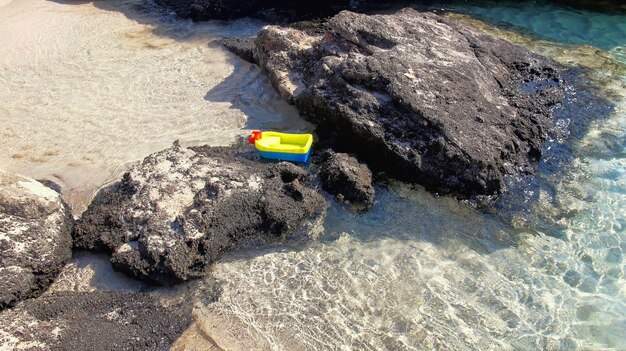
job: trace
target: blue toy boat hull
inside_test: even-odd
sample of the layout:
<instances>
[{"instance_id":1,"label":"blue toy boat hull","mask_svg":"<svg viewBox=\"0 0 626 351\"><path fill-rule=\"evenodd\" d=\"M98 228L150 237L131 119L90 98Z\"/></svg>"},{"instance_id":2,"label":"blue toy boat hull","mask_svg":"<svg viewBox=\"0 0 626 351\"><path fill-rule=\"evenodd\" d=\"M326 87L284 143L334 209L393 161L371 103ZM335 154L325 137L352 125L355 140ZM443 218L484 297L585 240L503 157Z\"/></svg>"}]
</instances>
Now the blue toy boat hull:
<instances>
[{"instance_id":1,"label":"blue toy boat hull","mask_svg":"<svg viewBox=\"0 0 626 351\"><path fill-rule=\"evenodd\" d=\"M303 154L284 153L278 152L273 152L259 151L260 155L265 158L295 162L307 162L310 154L310 148L307 153Z\"/></svg>"}]
</instances>

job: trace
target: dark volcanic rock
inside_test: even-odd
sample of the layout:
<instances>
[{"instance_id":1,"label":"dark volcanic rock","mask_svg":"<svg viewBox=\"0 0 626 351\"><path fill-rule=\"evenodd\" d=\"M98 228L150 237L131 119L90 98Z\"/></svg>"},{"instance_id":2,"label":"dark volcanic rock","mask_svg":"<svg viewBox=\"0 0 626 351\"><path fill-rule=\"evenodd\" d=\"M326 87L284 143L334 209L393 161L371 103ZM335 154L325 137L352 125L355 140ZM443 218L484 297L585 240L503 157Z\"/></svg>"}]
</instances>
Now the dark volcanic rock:
<instances>
[{"instance_id":1,"label":"dark volcanic rock","mask_svg":"<svg viewBox=\"0 0 626 351\"><path fill-rule=\"evenodd\" d=\"M206 147L187 149L176 144L172 147L146 157L142 163L132 168L120 182L102 191L77 223L75 234L75 245L80 248L113 252L112 263L116 269L143 280L164 283L173 283L206 275L208 266L225 252L243 244L260 243L276 240L296 231L325 205L320 193L307 186L307 175L304 170L290 163L268 163L254 162L235 155L234 149Z\"/></svg>"},{"instance_id":2,"label":"dark volcanic rock","mask_svg":"<svg viewBox=\"0 0 626 351\"><path fill-rule=\"evenodd\" d=\"M211 19L234 19L253 15L262 9L269 2L266 0L247 0L238 2L234 2L226 0L155 0L158 4L172 8L179 16L191 19L195 21L205 21Z\"/></svg>"},{"instance_id":3,"label":"dark volcanic rock","mask_svg":"<svg viewBox=\"0 0 626 351\"><path fill-rule=\"evenodd\" d=\"M344 0L295 1L291 0L242 0L238 1L222 0L156 0L157 3L172 9L180 16L198 21L213 19L234 19L244 17L254 17L272 21L281 20L293 21L329 17L343 10L348 10L356 12L369 13L388 11L404 7L415 6L426 9L431 8L447 8L446 3L452 6L456 3L468 4L473 2L480 6L486 6L485 2L481 0L463 0L435 1L423 0L418 2L405 0L360 0L356 1ZM554 0L554 2L568 6L610 13L625 13L626 5L620 1L606 0L599 1L577 0Z\"/></svg>"},{"instance_id":4,"label":"dark volcanic rock","mask_svg":"<svg viewBox=\"0 0 626 351\"><path fill-rule=\"evenodd\" d=\"M146 293L110 292L58 292L53 294L24 302L13 308L0 313L0 344L7 349L54 350L167 350L193 321L191 304L187 303L163 307L157 299Z\"/></svg>"},{"instance_id":5,"label":"dark volcanic rock","mask_svg":"<svg viewBox=\"0 0 626 351\"><path fill-rule=\"evenodd\" d=\"M255 57L281 95L296 106L305 117L317 124L319 135L340 139L343 148L355 153L375 170L384 171L399 179L423 184L432 189L470 196L498 194L504 190L504 178L508 175L531 172L541 156L541 148L549 127L552 107L563 99L562 83L554 63L511 44L474 29L446 20L438 15L406 9L393 14L369 16L345 11L330 19L324 35L315 35L293 28L268 26L261 30L256 39Z\"/></svg>"},{"instance_id":6,"label":"dark volcanic rock","mask_svg":"<svg viewBox=\"0 0 626 351\"><path fill-rule=\"evenodd\" d=\"M58 193L35 180L0 171L0 309L10 306L21 300L39 295L49 286L65 263L71 256L72 243L71 238L72 216Z\"/></svg>"},{"instance_id":7,"label":"dark volcanic rock","mask_svg":"<svg viewBox=\"0 0 626 351\"><path fill-rule=\"evenodd\" d=\"M253 38L242 38L237 37L233 38L226 38L221 40L222 45L223 45L229 50L248 62L257 64L254 57L254 42Z\"/></svg>"},{"instance_id":8,"label":"dark volcanic rock","mask_svg":"<svg viewBox=\"0 0 626 351\"><path fill-rule=\"evenodd\" d=\"M373 206L374 202L375 191L372 185L372 173L366 165L359 162L356 158L344 153L336 153L332 151L327 151L322 157L319 174L323 189L341 199L349 201L357 210L368 210Z\"/></svg>"},{"instance_id":9,"label":"dark volcanic rock","mask_svg":"<svg viewBox=\"0 0 626 351\"><path fill-rule=\"evenodd\" d=\"M190 18L196 21L200 21L212 19L234 19L244 17L256 17L266 19L288 19L293 20L329 16L334 14L341 10L350 8L351 1L347 0L334 0L302 1L268 0L244 0L240 1L220 0L156 0L157 3L174 9L178 15L186 18Z\"/></svg>"}]
</instances>

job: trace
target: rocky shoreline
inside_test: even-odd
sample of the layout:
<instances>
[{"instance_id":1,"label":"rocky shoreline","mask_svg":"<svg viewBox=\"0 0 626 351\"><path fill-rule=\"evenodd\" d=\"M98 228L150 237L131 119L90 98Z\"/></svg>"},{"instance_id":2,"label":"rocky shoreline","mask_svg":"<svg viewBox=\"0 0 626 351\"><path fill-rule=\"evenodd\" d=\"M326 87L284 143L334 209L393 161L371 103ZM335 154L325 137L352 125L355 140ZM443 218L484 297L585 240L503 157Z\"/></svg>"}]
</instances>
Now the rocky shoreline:
<instances>
[{"instance_id":1,"label":"rocky shoreline","mask_svg":"<svg viewBox=\"0 0 626 351\"><path fill-rule=\"evenodd\" d=\"M151 284L168 286L208 275L211 265L225 253L245 247L265 245L287 240L306 241L315 233L315 226L323 219L326 205L314 175L302 167L286 162L274 163L260 160L256 154L239 146L183 148L177 141L171 148L150 155L127 172L121 180L100 190L85 213L76 222L56 191L35 180L4 172L0 173L0 221L1 227L0 278L2 303L0 343L12 348L71 349L167 349L192 323L192 299L178 298L173 302L165 302L148 292L126 291L74 290L56 289L41 296L71 257L73 249L108 253L114 270ZM322 171L344 180L339 189L329 184L327 189L338 197L351 199L354 205L373 205L372 174L352 157L330 152ZM202 296L202 300L219 298L219 288L213 288ZM99 336L102 331L116 336L104 339ZM344 183L355 176L356 170L358 182ZM360 192L367 194L367 198L353 197Z\"/></svg>"},{"instance_id":2,"label":"rocky shoreline","mask_svg":"<svg viewBox=\"0 0 626 351\"><path fill-rule=\"evenodd\" d=\"M192 323L192 304L188 301L166 304L148 292L54 292L41 296L77 249L108 253L113 269L150 284L170 286L210 275L211 265L229 252L248 247L311 239L314 226L323 219L329 197L357 212L367 211L375 205L374 178L384 175L425 186L433 192L453 194L460 198L493 200L507 190L506 178L533 173L542 155L542 146L552 127L552 110L562 102L565 92L573 87L562 76L564 68L551 60L477 30L433 14L406 9L387 15L366 15L344 10L326 21L302 22L287 26L266 26L256 37L225 40L224 45L245 60L258 64L284 99L295 105L302 115L317 126L318 143L328 148L315 151L312 166L267 162L241 146L183 148L177 141L170 148L151 154L130 169L119 181L100 190L82 217L75 221L58 193L38 181L0 171L0 311L0 341L12 347L75 349L167 349ZM226 1L176 1L186 15L196 19L241 17L265 11L269 1L247 1L235 11ZM346 4L330 1L285 10L309 17L319 5L327 6L328 16ZM106 340L99 333L113 335Z\"/></svg>"}]
</instances>

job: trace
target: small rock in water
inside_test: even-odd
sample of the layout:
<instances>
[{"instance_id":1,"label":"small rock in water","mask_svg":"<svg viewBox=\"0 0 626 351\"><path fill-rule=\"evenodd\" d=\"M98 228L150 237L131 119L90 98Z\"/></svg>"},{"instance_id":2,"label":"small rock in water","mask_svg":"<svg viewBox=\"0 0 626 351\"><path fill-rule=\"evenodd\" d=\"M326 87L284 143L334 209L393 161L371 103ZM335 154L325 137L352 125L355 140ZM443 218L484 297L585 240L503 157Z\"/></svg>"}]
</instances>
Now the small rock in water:
<instances>
[{"instance_id":1,"label":"small rock in water","mask_svg":"<svg viewBox=\"0 0 626 351\"><path fill-rule=\"evenodd\" d=\"M221 257L223 253L242 245L259 244L280 239L301 229L307 220L323 210L325 203L323 197L308 185L308 175L302 168L290 163L268 163L254 162L237 155L236 149L203 147L187 149L176 144L170 148L150 155L126 174L120 182L101 191L76 225L75 244L79 248L111 252L115 269L142 280L166 284L175 283L206 275L209 265Z\"/></svg>"},{"instance_id":2,"label":"small rock in water","mask_svg":"<svg viewBox=\"0 0 626 351\"><path fill-rule=\"evenodd\" d=\"M71 258L72 242L71 233L73 222L70 212L57 192L32 179L8 173L0 170L0 309L6 308L22 300L40 295L52 282L66 262Z\"/></svg>"},{"instance_id":3,"label":"small rock in water","mask_svg":"<svg viewBox=\"0 0 626 351\"><path fill-rule=\"evenodd\" d=\"M366 165L361 163L356 158L343 153L338 153L328 150L322 155L322 160L319 173L323 189L336 196L337 200L348 205L351 203L361 210L369 210L374 204L375 191L372 185L372 173Z\"/></svg>"},{"instance_id":4,"label":"small rock in water","mask_svg":"<svg viewBox=\"0 0 626 351\"><path fill-rule=\"evenodd\" d=\"M581 281L582 277L580 273L576 271L572 270L568 270L563 277L563 280L569 285L573 287L575 287L579 285Z\"/></svg>"}]
</instances>

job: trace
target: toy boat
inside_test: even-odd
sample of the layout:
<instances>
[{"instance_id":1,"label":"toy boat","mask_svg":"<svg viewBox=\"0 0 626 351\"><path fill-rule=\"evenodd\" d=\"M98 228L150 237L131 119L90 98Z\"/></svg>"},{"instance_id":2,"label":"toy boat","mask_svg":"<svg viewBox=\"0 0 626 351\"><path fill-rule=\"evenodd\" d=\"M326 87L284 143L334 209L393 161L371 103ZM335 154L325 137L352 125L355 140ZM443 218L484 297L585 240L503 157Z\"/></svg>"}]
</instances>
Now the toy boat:
<instances>
[{"instance_id":1,"label":"toy boat","mask_svg":"<svg viewBox=\"0 0 626 351\"><path fill-rule=\"evenodd\" d=\"M306 162L310 154L313 138L311 134L294 134L275 132L268 132L254 131L248 139L250 143L255 145L261 156L265 158L290 161L295 162Z\"/></svg>"}]
</instances>

